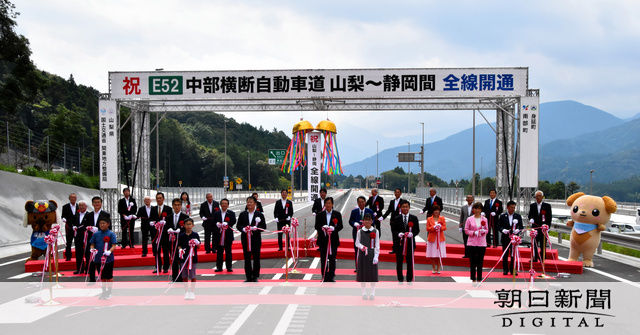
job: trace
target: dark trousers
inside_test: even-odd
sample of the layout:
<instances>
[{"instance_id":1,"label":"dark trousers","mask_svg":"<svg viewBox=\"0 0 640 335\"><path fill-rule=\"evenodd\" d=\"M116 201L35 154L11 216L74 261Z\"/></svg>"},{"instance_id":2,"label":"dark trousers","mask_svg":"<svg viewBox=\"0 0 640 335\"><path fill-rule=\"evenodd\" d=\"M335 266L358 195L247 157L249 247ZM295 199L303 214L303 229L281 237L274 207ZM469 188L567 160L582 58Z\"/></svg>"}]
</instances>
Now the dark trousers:
<instances>
[{"instance_id":1,"label":"dark trousers","mask_svg":"<svg viewBox=\"0 0 640 335\"><path fill-rule=\"evenodd\" d=\"M129 246L133 247L134 243L134 236L135 220L131 220L129 221L122 219L121 225L122 231L122 235L121 246Z\"/></svg>"},{"instance_id":2,"label":"dark trousers","mask_svg":"<svg viewBox=\"0 0 640 335\"><path fill-rule=\"evenodd\" d=\"M533 259L534 262L542 262L542 247L546 245L546 239L544 235L541 230L542 229L536 229L538 235L536 235L535 241L532 241L532 243L535 243ZM545 251L546 253L546 249L545 247Z\"/></svg>"},{"instance_id":3,"label":"dark trousers","mask_svg":"<svg viewBox=\"0 0 640 335\"><path fill-rule=\"evenodd\" d=\"M215 252L217 248L214 244L212 247L212 242L213 228L210 227L210 225L208 225L204 227L204 245L205 251L209 252L213 251ZM214 219L209 219L206 221L211 221Z\"/></svg>"},{"instance_id":4,"label":"dark trousers","mask_svg":"<svg viewBox=\"0 0 640 335\"><path fill-rule=\"evenodd\" d=\"M65 234L66 242L65 251L64 255L66 260L70 260L71 258L71 249L74 239L74 233L73 229L70 229L66 228L66 236Z\"/></svg>"},{"instance_id":5,"label":"dark trousers","mask_svg":"<svg viewBox=\"0 0 640 335\"><path fill-rule=\"evenodd\" d=\"M503 258L502 262L503 266L503 273L509 273L513 274L514 260L513 249L514 248L508 245L511 243L504 244L503 242L502 246L502 250L504 255Z\"/></svg>"},{"instance_id":6,"label":"dark trousers","mask_svg":"<svg viewBox=\"0 0 640 335\"><path fill-rule=\"evenodd\" d=\"M378 235L379 238L383 237L381 235L381 225L380 221L374 219L373 224L373 226L377 229L379 237Z\"/></svg>"},{"instance_id":7,"label":"dark trousers","mask_svg":"<svg viewBox=\"0 0 640 335\"><path fill-rule=\"evenodd\" d=\"M173 256L173 261L171 265L172 273L171 271L172 281L177 282L182 282L182 277L181 273L179 276L181 261L179 257L179 251L176 250L175 254ZM188 271L188 269L187 269L183 271ZM171 252L173 253L173 249ZM185 254L185 258L186 260L186 256Z\"/></svg>"},{"instance_id":8,"label":"dark trousers","mask_svg":"<svg viewBox=\"0 0 640 335\"><path fill-rule=\"evenodd\" d=\"M403 246L401 241L399 247L395 249L397 278L400 283L404 280L403 271L403 261L407 260L406 261L407 265L407 273L406 278L407 282L411 282L414 280L413 263L413 258L412 256L415 248L408 244L406 250L406 255L403 255ZM408 241L413 240L411 239L407 239Z\"/></svg>"},{"instance_id":9,"label":"dark trousers","mask_svg":"<svg viewBox=\"0 0 640 335\"><path fill-rule=\"evenodd\" d=\"M162 270L168 270L170 266L170 252L172 252L171 247L171 243L168 238L162 240L156 253L156 263L158 267Z\"/></svg>"},{"instance_id":10,"label":"dark trousers","mask_svg":"<svg viewBox=\"0 0 640 335\"><path fill-rule=\"evenodd\" d=\"M491 246L496 247L498 246L499 236L499 229L497 219L497 215L494 217L489 216L488 220L490 223L490 227L486 235L487 247Z\"/></svg>"},{"instance_id":11,"label":"dark trousers","mask_svg":"<svg viewBox=\"0 0 640 335\"><path fill-rule=\"evenodd\" d=\"M470 260L470 280L482 280L482 270L485 252L486 252L486 247L469 246L470 257L469 262Z\"/></svg>"},{"instance_id":12,"label":"dark trousers","mask_svg":"<svg viewBox=\"0 0 640 335\"><path fill-rule=\"evenodd\" d=\"M155 234L155 229L146 224L142 223L144 224L141 224L141 233L142 239L141 243L142 247L142 253L143 255L147 255L148 251L148 241L149 237L154 238ZM156 243L152 242L152 252L155 257L156 251Z\"/></svg>"},{"instance_id":13,"label":"dark trousers","mask_svg":"<svg viewBox=\"0 0 640 335\"><path fill-rule=\"evenodd\" d=\"M279 249L283 249L283 233L278 233L278 243ZM280 230L289 222L285 220L283 221L278 221L277 224L277 229ZM289 241L289 235L287 235L287 241Z\"/></svg>"},{"instance_id":14,"label":"dark trousers","mask_svg":"<svg viewBox=\"0 0 640 335\"><path fill-rule=\"evenodd\" d=\"M89 266L88 272L89 274L89 281L92 282L96 282L96 271L99 271L100 265L100 263L91 262Z\"/></svg>"},{"instance_id":15,"label":"dark trousers","mask_svg":"<svg viewBox=\"0 0 640 335\"><path fill-rule=\"evenodd\" d=\"M88 265L85 260L84 239L83 232L82 235L78 234L75 238L75 253L76 265L76 269L78 272L85 273L88 266Z\"/></svg>"},{"instance_id":16,"label":"dark trousers","mask_svg":"<svg viewBox=\"0 0 640 335\"><path fill-rule=\"evenodd\" d=\"M216 267L218 270L222 270L223 258L226 257L226 259L224 259L226 266L227 270L232 270L232 263L233 259L232 254L232 243L227 241L226 241L224 246L218 245L216 246L217 252Z\"/></svg>"},{"instance_id":17,"label":"dark trousers","mask_svg":"<svg viewBox=\"0 0 640 335\"><path fill-rule=\"evenodd\" d=\"M331 247L332 251L330 255L328 255L329 259L328 260L328 268L326 268L327 260L327 243L320 243L321 265L321 273L323 276L324 281L333 281L335 277L336 262L337 246L332 245Z\"/></svg>"},{"instance_id":18,"label":"dark trousers","mask_svg":"<svg viewBox=\"0 0 640 335\"><path fill-rule=\"evenodd\" d=\"M469 250L467 245L468 237L468 236L464 230L463 228L462 234L463 234L464 252L464 257L469 257Z\"/></svg>"},{"instance_id":19,"label":"dark trousers","mask_svg":"<svg viewBox=\"0 0 640 335\"><path fill-rule=\"evenodd\" d=\"M247 242L245 240L242 244L243 248L244 260L244 266L246 278L248 280L258 280L260 273L260 254L261 244L253 243L253 239L252 242L251 251L248 250Z\"/></svg>"}]
</instances>

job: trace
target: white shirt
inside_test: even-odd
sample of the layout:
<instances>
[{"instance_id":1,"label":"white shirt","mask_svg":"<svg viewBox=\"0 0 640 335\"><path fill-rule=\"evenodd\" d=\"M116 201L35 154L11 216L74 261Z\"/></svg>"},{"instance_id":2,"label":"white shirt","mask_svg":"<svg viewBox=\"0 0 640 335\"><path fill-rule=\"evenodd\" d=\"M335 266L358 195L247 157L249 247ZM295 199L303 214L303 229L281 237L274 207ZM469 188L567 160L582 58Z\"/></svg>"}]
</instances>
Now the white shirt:
<instances>
[{"instance_id":1,"label":"white shirt","mask_svg":"<svg viewBox=\"0 0 640 335\"><path fill-rule=\"evenodd\" d=\"M207 202L209 207L210 213L213 213L213 210L212 203Z\"/></svg>"},{"instance_id":2,"label":"white shirt","mask_svg":"<svg viewBox=\"0 0 640 335\"><path fill-rule=\"evenodd\" d=\"M473 209L472 205L468 205L468 216L472 216L472 213Z\"/></svg>"},{"instance_id":3,"label":"white shirt","mask_svg":"<svg viewBox=\"0 0 640 335\"><path fill-rule=\"evenodd\" d=\"M251 225L251 223L252 223L255 212L255 210L252 212L248 211L248 215L249 225Z\"/></svg>"},{"instance_id":4,"label":"white shirt","mask_svg":"<svg viewBox=\"0 0 640 335\"><path fill-rule=\"evenodd\" d=\"M77 204L71 204L70 202L70 207L73 215L77 214L76 213L76 208Z\"/></svg>"},{"instance_id":5,"label":"white shirt","mask_svg":"<svg viewBox=\"0 0 640 335\"><path fill-rule=\"evenodd\" d=\"M394 202L395 207L393 208L397 208L398 206L398 204L401 198L396 198L394 201Z\"/></svg>"},{"instance_id":6,"label":"white shirt","mask_svg":"<svg viewBox=\"0 0 640 335\"><path fill-rule=\"evenodd\" d=\"M327 211L326 213L327 225L330 225L331 221L331 216L332 212Z\"/></svg>"},{"instance_id":7,"label":"white shirt","mask_svg":"<svg viewBox=\"0 0 640 335\"><path fill-rule=\"evenodd\" d=\"M86 213L86 211L84 212L80 212L79 215L79 223L81 224L83 220Z\"/></svg>"},{"instance_id":8,"label":"white shirt","mask_svg":"<svg viewBox=\"0 0 640 335\"><path fill-rule=\"evenodd\" d=\"M368 229L365 227L362 228L363 231L371 233L372 232L376 232L376 237L374 247L374 256L378 258L380 251L380 239L377 231L372 225L372 227ZM369 248L371 246L369 245L365 246L361 244L360 239L361 234L359 231L356 236L356 241L355 243L356 247L360 248L364 246L365 247Z\"/></svg>"},{"instance_id":9,"label":"white shirt","mask_svg":"<svg viewBox=\"0 0 640 335\"><path fill-rule=\"evenodd\" d=\"M150 218L150 214L151 208L152 207L148 206L145 205L146 212L147 214L147 218Z\"/></svg>"},{"instance_id":10,"label":"white shirt","mask_svg":"<svg viewBox=\"0 0 640 335\"><path fill-rule=\"evenodd\" d=\"M542 201L541 203L537 203L537 208L539 214L541 211L541 209Z\"/></svg>"},{"instance_id":11,"label":"white shirt","mask_svg":"<svg viewBox=\"0 0 640 335\"><path fill-rule=\"evenodd\" d=\"M174 213L174 218L173 223L174 229L177 229L178 225L179 217L180 212L176 213Z\"/></svg>"},{"instance_id":12,"label":"white shirt","mask_svg":"<svg viewBox=\"0 0 640 335\"><path fill-rule=\"evenodd\" d=\"M127 207L129 207L129 202L130 204L129 199L130 198L125 198L127 197L124 198L126 203Z\"/></svg>"},{"instance_id":13,"label":"white shirt","mask_svg":"<svg viewBox=\"0 0 640 335\"><path fill-rule=\"evenodd\" d=\"M435 196L433 196L432 198L431 196L431 200L432 206L435 202Z\"/></svg>"},{"instance_id":14,"label":"white shirt","mask_svg":"<svg viewBox=\"0 0 640 335\"><path fill-rule=\"evenodd\" d=\"M94 217L93 224L96 226L98 226L98 220L101 210L100 211L94 212Z\"/></svg>"},{"instance_id":15,"label":"white shirt","mask_svg":"<svg viewBox=\"0 0 640 335\"><path fill-rule=\"evenodd\" d=\"M324 201L325 203L324 199L320 198L321 204L322 206L322 210L326 210L325 209Z\"/></svg>"},{"instance_id":16,"label":"white shirt","mask_svg":"<svg viewBox=\"0 0 640 335\"><path fill-rule=\"evenodd\" d=\"M508 214L508 218L510 226L513 227L513 214Z\"/></svg>"},{"instance_id":17,"label":"white shirt","mask_svg":"<svg viewBox=\"0 0 640 335\"><path fill-rule=\"evenodd\" d=\"M222 211L221 209L221 217L223 222L224 222L226 215L226 211Z\"/></svg>"}]
</instances>

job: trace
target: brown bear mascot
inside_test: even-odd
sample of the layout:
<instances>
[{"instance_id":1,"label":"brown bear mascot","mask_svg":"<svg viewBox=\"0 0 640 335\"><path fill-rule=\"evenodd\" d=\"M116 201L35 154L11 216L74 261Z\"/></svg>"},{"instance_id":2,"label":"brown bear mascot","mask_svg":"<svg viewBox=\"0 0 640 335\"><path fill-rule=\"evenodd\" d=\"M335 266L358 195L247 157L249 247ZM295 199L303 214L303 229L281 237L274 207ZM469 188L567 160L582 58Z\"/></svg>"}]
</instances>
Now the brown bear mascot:
<instances>
[{"instance_id":1,"label":"brown bear mascot","mask_svg":"<svg viewBox=\"0 0 640 335\"><path fill-rule=\"evenodd\" d=\"M25 212L23 224L24 228L31 226L33 231L31 237L31 256L25 261L36 260L46 252L47 246L45 239L54 224L62 224L61 218L57 210L57 203L53 200L38 200L36 201L27 201L25 204ZM63 232L64 227L61 227Z\"/></svg>"}]
</instances>

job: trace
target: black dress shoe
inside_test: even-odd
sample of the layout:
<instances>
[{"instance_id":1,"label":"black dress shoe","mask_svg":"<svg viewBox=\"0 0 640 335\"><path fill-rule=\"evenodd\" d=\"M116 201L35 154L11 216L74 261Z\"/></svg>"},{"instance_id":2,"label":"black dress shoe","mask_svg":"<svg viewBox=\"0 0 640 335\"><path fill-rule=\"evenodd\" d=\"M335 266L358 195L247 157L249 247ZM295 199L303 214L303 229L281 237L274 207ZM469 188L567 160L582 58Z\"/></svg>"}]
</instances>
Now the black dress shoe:
<instances>
[{"instance_id":1,"label":"black dress shoe","mask_svg":"<svg viewBox=\"0 0 640 335\"><path fill-rule=\"evenodd\" d=\"M227 268L227 272L233 272L233 270L229 268Z\"/></svg>"},{"instance_id":2,"label":"black dress shoe","mask_svg":"<svg viewBox=\"0 0 640 335\"><path fill-rule=\"evenodd\" d=\"M163 273L168 273L168 270L163 270Z\"/></svg>"},{"instance_id":3,"label":"black dress shoe","mask_svg":"<svg viewBox=\"0 0 640 335\"><path fill-rule=\"evenodd\" d=\"M255 280L250 279L247 279L243 282L247 283L245 282L252 282Z\"/></svg>"},{"instance_id":4,"label":"black dress shoe","mask_svg":"<svg viewBox=\"0 0 640 335\"><path fill-rule=\"evenodd\" d=\"M395 251L390 251L389 254L395 254Z\"/></svg>"},{"instance_id":5,"label":"black dress shoe","mask_svg":"<svg viewBox=\"0 0 640 335\"><path fill-rule=\"evenodd\" d=\"M77 271L73 271L74 276L75 275L78 275L79 273L79 271L75 270Z\"/></svg>"},{"instance_id":6,"label":"black dress shoe","mask_svg":"<svg viewBox=\"0 0 640 335\"><path fill-rule=\"evenodd\" d=\"M152 274L153 272L154 274L158 272L157 270L153 270Z\"/></svg>"},{"instance_id":7,"label":"black dress shoe","mask_svg":"<svg viewBox=\"0 0 640 335\"><path fill-rule=\"evenodd\" d=\"M283 251L283 248L279 248L278 251Z\"/></svg>"},{"instance_id":8,"label":"black dress shoe","mask_svg":"<svg viewBox=\"0 0 640 335\"><path fill-rule=\"evenodd\" d=\"M206 254L210 254L211 252L212 251L208 250L207 249Z\"/></svg>"},{"instance_id":9,"label":"black dress shoe","mask_svg":"<svg viewBox=\"0 0 640 335\"><path fill-rule=\"evenodd\" d=\"M71 258L66 258L65 261L71 261Z\"/></svg>"},{"instance_id":10,"label":"black dress shoe","mask_svg":"<svg viewBox=\"0 0 640 335\"><path fill-rule=\"evenodd\" d=\"M504 272L503 270L503 275L505 275L505 276L510 274L508 272Z\"/></svg>"},{"instance_id":11,"label":"black dress shoe","mask_svg":"<svg viewBox=\"0 0 640 335\"><path fill-rule=\"evenodd\" d=\"M142 254L141 257L147 257L147 254Z\"/></svg>"},{"instance_id":12,"label":"black dress shoe","mask_svg":"<svg viewBox=\"0 0 640 335\"><path fill-rule=\"evenodd\" d=\"M259 282L257 278L255 278L254 277L253 282Z\"/></svg>"},{"instance_id":13,"label":"black dress shoe","mask_svg":"<svg viewBox=\"0 0 640 335\"><path fill-rule=\"evenodd\" d=\"M220 269L217 269L213 272L221 272L224 270Z\"/></svg>"}]
</instances>

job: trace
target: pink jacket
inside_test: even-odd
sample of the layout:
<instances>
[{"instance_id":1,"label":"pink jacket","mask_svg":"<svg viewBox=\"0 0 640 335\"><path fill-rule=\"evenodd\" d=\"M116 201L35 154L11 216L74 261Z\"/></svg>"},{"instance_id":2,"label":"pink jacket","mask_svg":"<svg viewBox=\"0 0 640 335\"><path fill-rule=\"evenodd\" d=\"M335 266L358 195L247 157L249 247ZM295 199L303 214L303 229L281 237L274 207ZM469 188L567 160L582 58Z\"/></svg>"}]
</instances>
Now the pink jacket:
<instances>
[{"instance_id":1,"label":"pink jacket","mask_svg":"<svg viewBox=\"0 0 640 335\"><path fill-rule=\"evenodd\" d=\"M465 224L465 233L468 235L467 246L471 246L486 247L486 238L485 236L487 232L488 228L488 224L486 218L484 217L481 218L481 226L480 228L484 229L484 232L479 232L478 236L475 236L475 232L480 229L476 226L475 217L471 215L467 220Z\"/></svg>"}]
</instances>

